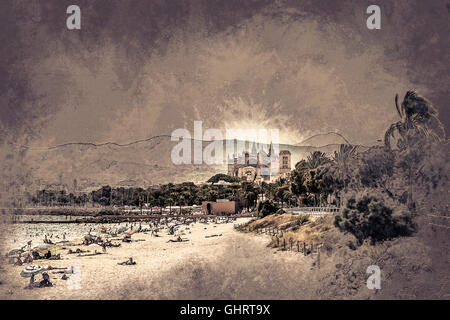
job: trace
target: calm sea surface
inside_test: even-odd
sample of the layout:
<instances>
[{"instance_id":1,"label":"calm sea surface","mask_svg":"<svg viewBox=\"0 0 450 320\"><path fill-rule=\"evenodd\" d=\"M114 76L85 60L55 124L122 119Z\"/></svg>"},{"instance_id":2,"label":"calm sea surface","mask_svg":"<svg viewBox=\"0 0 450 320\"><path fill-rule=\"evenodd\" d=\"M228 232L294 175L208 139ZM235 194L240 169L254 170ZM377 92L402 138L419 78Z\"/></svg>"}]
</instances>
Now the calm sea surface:
<instances>
[{"instance_id":1,"label":"calm sea surface","mask_svg":"<svg viewBox=\"0 0 450 320\"><path fill-rule=\"evenodd\" d=\"M32 247L44 244L43 242L45 235L54 243L59 241L63 241L65 234L65 240L71 240L80 239L90 232L100 232L100 227L105 227L109 229L115 230L121 227L129 227L131 223L106 223L102 224L96 223L32 223L26 223L10 224L11 218L0 217L0 244L2 248L0 254L4 254L11 249L17 249L26 245L29 240L32 240ZM24 215L17 218L20 220L44 220L58 221L65 220L65 216L31 215ZM150 226L145 223L141 223L143 229Z\"/></svg>"}]
</instances>

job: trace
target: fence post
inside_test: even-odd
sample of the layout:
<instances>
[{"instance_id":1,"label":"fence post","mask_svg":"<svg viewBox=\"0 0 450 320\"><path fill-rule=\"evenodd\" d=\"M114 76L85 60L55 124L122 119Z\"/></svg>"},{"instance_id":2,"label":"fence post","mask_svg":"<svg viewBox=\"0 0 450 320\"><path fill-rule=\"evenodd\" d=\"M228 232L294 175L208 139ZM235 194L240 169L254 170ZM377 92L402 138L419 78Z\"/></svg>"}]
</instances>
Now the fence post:
<instances>
[{"instance_id":1,"label":"fence post","mask_svg":"<svg viewBox=\"0 0 450 320\"><path fill-rule=\"evenodd\" d=\"M293 241L291 237L289 241L290 243L290 251L292 251L292 249Z\"/></svg>"},{"instance_id":2,"label":"fence post","mask_svg":"<svg viewBox=\"0 0 450 320\"><path fill-rule=\"evenodd\" d=\"M317 249L318 253L317 262L318 267L320 270L320 246L321 248L320 244Z\"/></svg>"},{"instance_id":3,"label":"fence post","mask_svg":"<svg viewBox=\"0 0 450 320\"><path fill-rule=\"evenodd\" d=\"M286 250L286 242L284 237L283 240L283 250Z\"/></svg>"},{"instance_id":4,"label":"fence post","mask_svg":"<svg viewBox=\"0 0 450 320\"><path fill-rule=\"evenodd\" d=\"M277 243L277 247L279 247L279 239L278 235L276 235Z\"/></svg>"},{"instance_id":5,"label":"fence post","mask_svg":"<svg viewBox=\"0 0 450 320\"><path fill-rule=\"evenodd\" d=\"M297 252L300 252L299 240L298 242L297 240Z\"/></svg>"},{"instance_id":6,"label":"fence post","mask_svg":"<svg viewBox=\"0 0 450 320\"><path fill-rule=\"evenodd\" d=\"M303 251L305 257L306 255L306 244L304 241L303 246Z\"/></svg>"}]
</instances>

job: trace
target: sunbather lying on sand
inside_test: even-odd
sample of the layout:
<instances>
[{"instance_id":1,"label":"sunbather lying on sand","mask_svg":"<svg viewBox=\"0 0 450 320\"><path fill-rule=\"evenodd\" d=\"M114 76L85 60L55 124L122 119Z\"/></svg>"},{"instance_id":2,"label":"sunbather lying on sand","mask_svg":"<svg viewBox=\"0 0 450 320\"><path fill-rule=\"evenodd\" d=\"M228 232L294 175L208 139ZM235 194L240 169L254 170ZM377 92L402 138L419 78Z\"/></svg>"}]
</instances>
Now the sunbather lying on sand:
<instances>
[{"instance_id":1,"label":"sunbather lying on sand","mask_svg":"<svg viewBox=\"0 0 450 320\"><path fill-rule=\"evenodd\" d=\"M120 265L134 265L136 264L135 260L134 262L132 257L131 256L128 260L117 264Z\"/></svg>"},{"instance_id":2,"label":"sunbather lying on sand","mask_svg":"<svg viewBox=\"0 0 450 320\"><path fill-rule=\"evenodd\" d=\"M90 252L88 251L82 250L79 248L78 247L75 251L71 251L73 250L71 249L68 250L68 254L81 253Z\"/></svg>"},{"instance_id":3,"label":"sunbather lying on sand","mask_svg":"<svg viewBox=\"0 0 450 320\"><path fill-rule=\"evenodd\" d=\"M179 236L178 235L177 239L173 240L174 239L171 239L167 242L186 242L190 240L186 239L183 239Z\"/></svg>"},{"instance_id":4,"label":"sunbather lying on sand","mask_svg":"<svg viewBox=\"0 0 450 320\"><path fill-rule=\"evenodd\" d=\"M205 236L205 238L216 237L222 236L222 234L217 235L219 234L212 234L214 235L209 235Z\"/></svg>"}]
</instances>

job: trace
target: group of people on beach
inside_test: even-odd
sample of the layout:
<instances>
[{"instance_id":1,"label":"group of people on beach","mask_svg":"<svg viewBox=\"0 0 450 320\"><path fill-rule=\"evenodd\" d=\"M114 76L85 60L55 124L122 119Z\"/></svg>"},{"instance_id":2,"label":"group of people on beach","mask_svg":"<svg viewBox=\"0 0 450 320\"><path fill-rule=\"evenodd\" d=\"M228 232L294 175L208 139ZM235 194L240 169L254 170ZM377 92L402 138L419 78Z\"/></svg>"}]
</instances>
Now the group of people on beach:
<instances>
[{"instance_id":1,"label":"group of people on beach","mask_svg":"<svg viewBox=\"0 0 450 320\"><path fill-rule=\"evenodd\" d=\"M141 223L126 223L125 227L110 228L100 227L99 232L93 232L93 228L90 228L88 234L82 239L81 244L86 246L97 245L102 248L102 252L95 251L94 253L78 248L74 251L70 248L67 254L77 253L80 257L107 253L107 247L115 247L120 246L120 243L113 243L111 237L116 237L123 234L122 242L129 242L133 241L131 237L133 234L143 232L145 233L150 232L152 237L159 237L158 233L162 230L167 230L167 234L176 237L167 241L169 242L185 242L190 240L186 238L181 238L185 231L190 231L189 225L192 223L198 222L206 224L212 223L227 223L235 220L227 218L215 218L217 219L203 218L197 219L190 217L164 217L155 219L149 222L148 227L143 227ZM64 232L61 238L65 241L54 242L50 239L61 237L50 234L45 234L43 241L45 245L32 248L32 239L28 240L25 246L20 249L12 250L10 253L11 259L15 258L13 264L19 266L26 264L31 263L35 260L52 260L61 259L60 253L56 254L52 253L53 248L49 248L43 253L43 248L47 245L50 247L53 245L63 247L73 245L66 241L66 233ZM42 272L43 279L38 284L34 283L34 275L31 276L30 283L27 288L42 287L47 287L52 286L48 272ZM118 264L128 266L136 265L136 261L131 257L128 259ZM65 273L61 279L66 280L70 276ZM182 226L186 227L185 230L179 230ZM136 241L145 241L137 239Z\"/></svg>"}]
</instances>

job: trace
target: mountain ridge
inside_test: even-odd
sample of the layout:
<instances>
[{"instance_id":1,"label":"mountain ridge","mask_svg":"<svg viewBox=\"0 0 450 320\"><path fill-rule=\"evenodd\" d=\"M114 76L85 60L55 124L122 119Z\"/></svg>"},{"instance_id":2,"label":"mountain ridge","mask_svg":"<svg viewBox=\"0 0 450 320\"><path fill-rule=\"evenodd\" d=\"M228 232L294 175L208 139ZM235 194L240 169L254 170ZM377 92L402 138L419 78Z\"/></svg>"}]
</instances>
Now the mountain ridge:
<instances>
[{"instance_id":1,"label":"mountain ridge","mask_svg":"<svg viewBox=\"0 0 450 320\"><path fill-rule=\"evenodd\" d=\"M214 174L227 172L227 160L236 150L227 155L226 142L234 139L223 140L223 163L219 165L192 164L175 165L171 159L173 147L180 142L171 140L169 135L160 135L124 144L110 143L95 144L91 143L71 143L55 146L51 148L35 150L26 154L24 158L24 162L29 170L31 177L30 190L44 188L48 185L66 185L70 187L68 191L75 192L104 185L119 186L123 184L136 187L148 185L168 183L176 183L188 181L197 182L205 181ZM278 150L289 150L292 156L291 167L292 169L299 160L306 158L309 153L316 151L321 151L331 156L335 151L339 149L340 141L334 141L337 142L319 146L280 144ZM245 150L250 151L254 142L243 141ZM269 144L256 143L258 149L268 150ZM201 140L203 147L212 141Z\"/></svg>"},{"instance_id":2,"label":"mountain ridge","mask_svg":"<svg viewBox=\"0 0 450 320\"><path fill-rule=\"evenodd\" d=\"M171 135L162 134L143 139L141 139L126 143L119 143L110 141L101 143L85 142L70 142L47 147L38 148L34 148L27 146L20 146L21 148L25 148L33 150L47 150L56 149L64 147L80 145L84 146L99 147L108 146L110 145L120 147L125 147L147 142L151 141L158 138L171 138ZM321 145L304 144L304 142L311 140L317 137L324 136L335 135L343 139L345 144L351 144L348 139L339 133L333 132L328 132L326 133L321 133L313 135L303 140L299 143L292 144L286 143L280 143L279 145L303 146L308 147L308 146L321 147L333 144L343 144L338 142L332 143L328 143ZM267 143L261 143L254 141L231 139L221 139L222 142L234 140L247 143L265 144L268 145ZM212 140L207 140L191 138L185 138L193 141L210 142L215 142Z\"/></svg>"}]
</instances>

